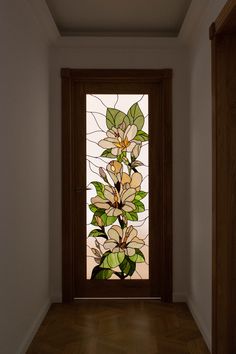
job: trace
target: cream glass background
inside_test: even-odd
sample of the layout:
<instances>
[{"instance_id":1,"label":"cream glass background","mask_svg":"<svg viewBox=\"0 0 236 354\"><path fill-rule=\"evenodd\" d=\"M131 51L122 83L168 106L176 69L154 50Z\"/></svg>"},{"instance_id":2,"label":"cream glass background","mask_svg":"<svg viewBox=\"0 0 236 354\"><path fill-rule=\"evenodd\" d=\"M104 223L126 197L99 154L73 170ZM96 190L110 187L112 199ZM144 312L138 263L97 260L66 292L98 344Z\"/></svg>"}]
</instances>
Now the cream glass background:
<instances>
[{"instance_id":1,"label":"cream glass background","mask_svg":"<svg viewBox=\"0 0 236 354\"><path fill-rule=\"evenodd\" d=\"M107 107L111 108L115 108L127 113L129 109L134 103L138 102L145 118L145 122L142 129L148 134L148 95L116 95L112 94L100 95L95 94L93 95L86 95L86 130L87 176L87 187L92 189L87 190L87 264L87 279L90 279L93 268L97 265L94 260L94 256L91 250L92 247L96 248L94 237L88 237L89 234L96 226L90 224L93 215L88 206L92 197L96 195L95 187L90 182L97 181L104 183L98 172L99 167L106 169L106 164L112 160L100 156L104 150L97 144L100 140L106 137L106 132L108 129L106 125L106 113ZM149 277L149 251L148 247L149 243L149 209L149 199L148 195L142 201L145 206L145 212L138 213L139 221L128 221L128 225L134 226L138 231L138 237L145 240L145 244L141 249L145 257L146 263L136 263L136 270L131 279L148 279ZM149 146L148 142L143 142L141 151L138 159L146 165L136 168L143 176L143 181L141 185L141 190L148 192L149 190L148 163L148 154ZM98 238L99 243L103 244L106 239ZM115 275L110 278L120 280ZM127 172L125 165L123 170ZM117 220L114 224L119 224ZM105 228L108 230L111 226ZM125 279L130 279L129 277Z\"/></svg>"}]
</instances>

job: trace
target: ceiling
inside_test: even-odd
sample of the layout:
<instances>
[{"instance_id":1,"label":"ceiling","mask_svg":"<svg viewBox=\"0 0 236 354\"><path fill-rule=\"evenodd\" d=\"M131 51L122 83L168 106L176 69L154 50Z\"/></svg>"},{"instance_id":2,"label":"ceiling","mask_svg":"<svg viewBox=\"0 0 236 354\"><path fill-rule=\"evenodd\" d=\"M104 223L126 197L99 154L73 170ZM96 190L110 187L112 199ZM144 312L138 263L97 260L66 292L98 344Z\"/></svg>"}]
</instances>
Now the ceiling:
<instances>
[{"instance_id":1,"label":"ceiling","mask_svg":"<svg viewBox=\"0 0 236 354\"><path fill-rule=\"evenodd\" d=\"M182 24L191 1L192 0L98 0L46 0L52 15L61 34L66 36L73 35L111 35L162 36L168 36L173 37L177 36Z\"/></svg>"}]
</instances>

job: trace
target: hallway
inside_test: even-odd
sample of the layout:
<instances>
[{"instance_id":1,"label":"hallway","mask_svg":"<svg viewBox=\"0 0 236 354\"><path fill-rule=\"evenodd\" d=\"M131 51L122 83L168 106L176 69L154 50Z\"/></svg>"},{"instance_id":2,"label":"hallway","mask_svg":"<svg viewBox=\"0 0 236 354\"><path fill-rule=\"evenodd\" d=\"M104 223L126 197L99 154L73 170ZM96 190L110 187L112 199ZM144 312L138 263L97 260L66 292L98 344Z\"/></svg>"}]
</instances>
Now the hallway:
<instances>
[{"instance_id":1,"label":"hallway","mask_svg":"<svg viewBox=\"0 0 236 354\"><path fill-rule=\"evenodd\" d=\"M83 300L73 304L68 305L56 304L52 305L36 336L26 354L57 354L61 353L68 354L106 354L110 353L115 354L209 354L208 350L198 329L186 305L182 303L170 304L162 304L154 300L148 300L144 301L138 300L94 300Z\"/></svg>"}]
</instances>

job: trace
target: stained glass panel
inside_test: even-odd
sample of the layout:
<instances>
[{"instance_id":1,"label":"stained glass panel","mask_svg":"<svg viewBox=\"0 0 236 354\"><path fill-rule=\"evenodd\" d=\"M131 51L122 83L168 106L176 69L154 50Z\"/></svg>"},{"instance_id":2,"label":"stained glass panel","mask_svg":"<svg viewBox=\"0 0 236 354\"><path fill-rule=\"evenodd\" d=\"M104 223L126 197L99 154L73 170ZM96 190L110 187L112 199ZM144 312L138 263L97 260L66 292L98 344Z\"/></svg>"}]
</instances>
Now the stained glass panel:
<instances>
[{"instance_id":1,"label":"stained glass panel","mask_svg":"<svg viewBox=\"0 0 236 354\"><path fill-rule=\"evenodd\" d=\"M149 188L148 167L148 95L128 95L92 94L86 96L86 118L87 200L87 279L149 279L149 227L148 192Z\"/></svg>"}]
</instances>

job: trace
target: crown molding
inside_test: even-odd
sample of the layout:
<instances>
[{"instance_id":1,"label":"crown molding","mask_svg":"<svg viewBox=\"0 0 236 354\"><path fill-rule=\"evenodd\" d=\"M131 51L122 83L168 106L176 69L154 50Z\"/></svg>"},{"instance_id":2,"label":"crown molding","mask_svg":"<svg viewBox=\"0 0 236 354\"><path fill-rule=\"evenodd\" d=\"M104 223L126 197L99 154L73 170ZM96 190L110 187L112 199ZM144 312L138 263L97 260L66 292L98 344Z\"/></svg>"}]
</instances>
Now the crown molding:
<instances>
[{"instance_id":1,"label":"crown molding","mask_svg":"<svg viewBox=\"0 0 236 354\"><path fill-rule=\"evenodd\" d=\"M132 49L133 50L152 50L159 49L167 50L179 48L181 49L182 46L178 38L174 37L111 37L88 37L84 36L78 37L65 37L61 36L53 43L53 47L60 48L73 48L77 49L86 48L86 49L93 48L97 48L101 49L106 48L112 48L118 50Z\"/></svg>"},{"instance_id":2,"label":"crown molding","mask_svg":"<svg viewBox=\"0 0 236 354\"><path fill-rule=\"evenodd\" d=\"M49 42L53 42L60 38L60 34L54 20L48 7L45 1L46 0L26 0L28 4L31 8L33 13L44 35L48 40Z\"/></svg>"}]
</instances>

